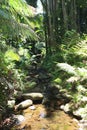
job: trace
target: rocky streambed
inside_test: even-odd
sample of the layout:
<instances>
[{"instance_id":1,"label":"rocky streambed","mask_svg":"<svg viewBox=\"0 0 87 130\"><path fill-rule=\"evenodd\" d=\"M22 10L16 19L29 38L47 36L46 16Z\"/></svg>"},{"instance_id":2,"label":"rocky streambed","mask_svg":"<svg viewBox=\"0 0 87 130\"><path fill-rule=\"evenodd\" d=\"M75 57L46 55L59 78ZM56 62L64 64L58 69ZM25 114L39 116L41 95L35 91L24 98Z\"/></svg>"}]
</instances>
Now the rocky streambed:
<instances>
[{"instance_id":1,"label":"rocky streambed","mask_svg":"<svg viewBox=\"0 0 87 130\"><path fill-rule=\"evenodd\" d=\"M11 128L11 130L78 130L78 124L77 120L72 117L70 117L70 116L66 114L62 111L58 109L59 110L51 111L49 114L49 116L47 116L47 112L43 105L40 104L34 105L30 107L29 107L21 112L21 115L17 115L20 116L16 118L19 120L17 124L13 126L15 127Z\"/></svg>"},{"instance_id":2,"label":"rocky streambed","mask_svg":"<svg viewBox=\"0 0 87 130\"><path fill-rule=\"evenodd\" d=\"M84 129L79 129L83 127L81 126L79 128L79 121L72 116L71 116L62 110L61 111L61 106L63 102L61 100L56 102L57 104L57 105L56 109L48 109L43 105L42 104L43 94L41 93L25 93L21 95L21 98L24 100L20 102L15 104L15 100L10 100L8 103L9 107L14 109L14 112L9 117L4 120L0 128L2 130L86 130ZM39 104L38 102L39 100Z\"/></svg>"}]
</instances>

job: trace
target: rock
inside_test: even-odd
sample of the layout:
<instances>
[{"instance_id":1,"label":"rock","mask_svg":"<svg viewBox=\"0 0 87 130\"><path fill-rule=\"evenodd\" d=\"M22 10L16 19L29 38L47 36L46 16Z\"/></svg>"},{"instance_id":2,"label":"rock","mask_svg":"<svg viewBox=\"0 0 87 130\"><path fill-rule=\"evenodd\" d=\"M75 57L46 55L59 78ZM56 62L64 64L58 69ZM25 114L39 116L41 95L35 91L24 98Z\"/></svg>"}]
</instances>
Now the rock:
<instances>
[{"instance_id":1,"label":"rock","mask_svg":"<svg viewBox=\"0 0 87 130\"><path fill-rule=\"evenodd\" d=\"M13 115L13 117L16 121L17 126L18 125L22 123L24 120L25 122L25 117L22 115Z\"/></svg>"},{"instance_id":2,"label":"rock","mask_svg":"<svg viewBox=\"0 0 87 130\"><path fill-rule=\"evenodd\" d=\"M37 108L35 106L31 106L29 107L31 110L35 110Z\"/></svg>"},{"instance_id":3,"label":"rock","mask_svg":"<svg viewBox=\"0 0 87 130\"><path fill-rule=\"evenodd\" d=\"M85 108L78 108L77 110L73 111L73 115L77 116L78 117L82 117L80 118L84 119L87 112L87 104Z\"/></svg>"},{"instance_id":4,"label":"rock","mask_svg":"<svg viewBox=\"0 0 87 130\"><path fill-rule=\"evenodd\" d=\"M41 93L25 93L24 95L23 93L23 98L26 99L30 99L34 101L38 100L42 100L43 98L43 94Z\"/></svg>"},{"instance_id":5,"label":"rock","mask_svg":"<svg viewBox=\"0 0 87 130\"><path fill-rule=\"evenodd\" d=\"M68 103L65 105L61 105L60 107L63 111L64 109L64 112L68 113L72 110L70 109L71 105Z\"/></svg>"},{"instance_id":6,"label":"rock","mask_svg":"<svg viewBox=\"0 0 87 130\"><path fill-rule=\"evenodd\" d=\"M81 130L87 130L87 120L82 119L79 123L80 128L78 129Z\"/></svg>"},{"instance_id":7,"label":"rock","mask_svg":"<svg viewBox=\"0 0 87 130\"><path fill-rule=\"evenodd\" d=\"M8 108L14 108L15 104L15 100L8 100L7 104Z\"/></svg>"},{"instance_id":8,"label":"rock","mask_svg":"<svg viewBox=\"0 0 87 130\"><path fill-rule=\"evenodd\" d=\"M26 100L20 103L16 106L16 110L24 109L27 108L33 104L32 100L28 99L29 100Z\"/></svg>"}]
</instances>

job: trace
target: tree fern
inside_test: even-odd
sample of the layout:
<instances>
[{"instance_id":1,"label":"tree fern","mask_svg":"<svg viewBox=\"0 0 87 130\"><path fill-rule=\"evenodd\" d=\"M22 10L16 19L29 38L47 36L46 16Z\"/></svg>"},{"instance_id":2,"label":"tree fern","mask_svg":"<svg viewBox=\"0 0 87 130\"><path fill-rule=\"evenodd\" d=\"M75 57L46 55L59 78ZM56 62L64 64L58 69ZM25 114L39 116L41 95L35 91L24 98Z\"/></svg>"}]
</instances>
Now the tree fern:
<instances>
[{"instance_id":1,"label":"tree fern","mask_svg":"<svg viewBox=\"0 0 87 130\"><path fill-rule=\"evenodd\" d=\"M32 38L36 40L38 39L36 33L32 30L34 29L34 25L32 23L29 19L29 17L33 17L33 14L31 9L29 5L27 5L27 3L21 0L14 0L16 1L12 0L6 1L8 3L4 3L6 2L2 0L0 3L0 21L1 29L4 34L15 35L21 34L25 36L27 35L28 38L29 36L32 40Z\"/></svg>"}]
</instances>

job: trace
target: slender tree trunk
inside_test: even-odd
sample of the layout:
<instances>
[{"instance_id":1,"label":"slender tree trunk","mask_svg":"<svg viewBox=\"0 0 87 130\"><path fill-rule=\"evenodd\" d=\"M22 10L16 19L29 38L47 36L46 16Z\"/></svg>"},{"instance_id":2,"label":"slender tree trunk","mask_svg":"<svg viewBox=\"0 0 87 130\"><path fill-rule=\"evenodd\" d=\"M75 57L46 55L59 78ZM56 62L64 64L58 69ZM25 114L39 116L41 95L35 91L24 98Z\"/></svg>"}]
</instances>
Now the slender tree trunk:
<instances>
[{"instance_id":1,"label":"slender tree trunk","mask_svg":"<svg viewBox=\"0 0 87 130\"><path fill-rule=\"evenodd\" d=\"M47 44L48 48L46 49L48 49L48 53L52 54L51 53L51 49L52 39L52 33L51 22L51 18L50 5L49 0L47 0L47 12L46 10L47 14L47 24L46 22L47 30Z\"/></svg>"},{"instance_id":2,"label":"slender tree trunk","mask_svg":"<svg viewBox=\"0 0 87 130\"><path fill-rule=\"evenodd\" d=\"M74 20L74 25L76 31L77 29L77 21L76 23L77 19L77 11L76 4L76 0L73 0L73 12L74 10L73 14Z\"/></svg>"},{"instance_id":3,"label":"slender tree trunk","mask_svg":"<svg viewBox=\"0 0 87 130\"><path fill-rule=\"evenodd\" d=\"M71 22L70 20L71 25L71 29L73 29L77 30L77 26L76 21L77 21L76 16L77 12L76 5L76 0L71 0L71 5L70 16Z\"/></svg>"},{"instance_id":4,"label":"slender tree trunk","mask_svg":"<svg viewBox=\"0 0 87 130\"><path fill-rule=\"evenodd\" d=\"M64 25L65 30L68 30L68 17L66 9L65 0L62 0L62 9L63 13Z\"/></svg>"}]
</instances>

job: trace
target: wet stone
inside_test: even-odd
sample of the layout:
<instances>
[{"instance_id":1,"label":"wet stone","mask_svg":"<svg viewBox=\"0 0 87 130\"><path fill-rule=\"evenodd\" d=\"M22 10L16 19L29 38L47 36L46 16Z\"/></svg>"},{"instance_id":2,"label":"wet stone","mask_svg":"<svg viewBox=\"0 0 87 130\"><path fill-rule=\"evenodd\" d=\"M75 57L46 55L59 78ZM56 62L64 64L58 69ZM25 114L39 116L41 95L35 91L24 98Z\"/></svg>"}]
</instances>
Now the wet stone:
<instances>
[{"instance_id":1,"label":"wet stone","mask_svg":"<svg viewBox=\"0 0 87 130\"><path fill-rule=\"evenodd\" d=\"M35 110L37 108L35 106L31 106L29 107L31 110Z\"/></svg>"}]
</instances>

